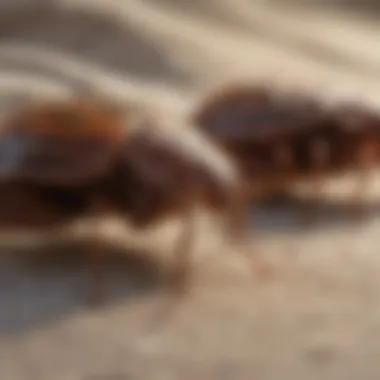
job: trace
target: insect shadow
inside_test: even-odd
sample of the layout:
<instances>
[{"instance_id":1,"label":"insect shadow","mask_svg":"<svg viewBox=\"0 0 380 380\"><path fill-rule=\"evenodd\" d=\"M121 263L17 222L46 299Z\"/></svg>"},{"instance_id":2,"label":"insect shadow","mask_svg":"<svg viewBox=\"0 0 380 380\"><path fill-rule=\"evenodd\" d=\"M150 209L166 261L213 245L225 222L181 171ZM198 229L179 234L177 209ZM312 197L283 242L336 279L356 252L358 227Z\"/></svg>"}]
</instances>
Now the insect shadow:
<instances>
[{"instance_id":1,"label":"insect shadow","mask_svg":"<svg viewBox=\"0 0 380 380\"><path fill-rule=\"evenodd\" d=\"M248 214L248 221L250 230L256 234L275 233L286 234L299 232L300 230L310 232L328 230L335 227L354 226L359 226L380 216L380 202L371 202L364 205L360 202L355 203L351 200L341 201L317 198L302 198L289 193L277 195L268 198L257 204L252 205ZM313 220L307 223L302 223L303 214L304 210L309 207L314 207L313 216Z\"/></svg>"},{"instance_id":2,"label":"insect shadow","mask_svg":"<svg viewBox=\"0 0 380 380\"><path fill-rule=\"evenodd\" d=\"M82 239L67 239L28 249L22 248L2 248L0 272L0 336L19 332L40 326L78 311L86 307L83 301L88 293L88 282L89 272L86 259L86 250L88 250L88 242ZM168 275L160 264L158 258L146 251L138 250L129 250L122 246L111 242L104 244L105 259L103 263L103 270L108 279L105 289L107 296L103 306L155 294L166 289L169 285Z\"/></svg>"}]
</instances>

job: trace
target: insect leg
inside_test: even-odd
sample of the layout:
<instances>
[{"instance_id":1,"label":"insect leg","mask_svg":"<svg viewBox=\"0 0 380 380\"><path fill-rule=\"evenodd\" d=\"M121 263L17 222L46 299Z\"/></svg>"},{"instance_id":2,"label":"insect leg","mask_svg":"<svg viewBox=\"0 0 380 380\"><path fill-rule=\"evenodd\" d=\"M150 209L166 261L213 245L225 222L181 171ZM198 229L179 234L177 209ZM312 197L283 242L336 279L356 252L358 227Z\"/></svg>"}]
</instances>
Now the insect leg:
<instances>
[{"instance_id":1,"label":"insect leg","mask_svg":"<svg viewBox=\"0 0 380 380\"><path fill-rule=\"evenodd\" d=\"M240 254L242 254L252 272L261 279L266 279L273 276L273 267L257 252L251 253L255 250L252 249L250 227L249 222L248 224L249 215L252 205L258 198L254 191L250 191L249 186L246 182L237 193L232 204L232 206L228 214L229 222L229 232L233 245L236 246Z\"/></svg>"},{"instance_id":2,"label":"insect leg","mask_svg":"<svg viewBox=\"0 0 380 380\"><path fill-rule=\"evenodd\" d=\"M87 305L95 307L100 305L104 300L104 291L106 279L105 266L105 257L103 249L104 238L100 230L99 223L99 217L101 213L101 208L98 203L94 208L94 226L93 230L95 234L87 251L88 266L90 271L90 287Z\"/></svg>"},{"instance_id":3,"label":"insect leg","mask_svg":"<svg viewBox=\"0 0 380 380\"><path fill-rule=\"evenodd\" d=\"M196 221L195 209L191 209L186 212L182 221L183 223L179 238L174 248L174 257L175 261L174 268L173 289L175 293L181 295L187 292L189 286L191 271L191 257L192 247L195 239Z\"/></svg>"},{"instance_id":4,"label":"insect leg","mask_svg":"<svg viewBox=\"0 0 380 380\"><path fill-rule=\"evenodd\" d=\"M356 207L356 215L360 218L364 216L367 210L366 206L366 197L368 194L369 185L370 181L371 170L376 162L376 150L372 143L366 143L359 151L357 157L358 175L356 185L353 193L354 203Z\"/></svg>"},{"instance_id":5,"label":"insect leg","mask_svg":"<svg viewBox=\"0 0 380 380\"><path fill-rule=\"evenodd\" d=\"M104 256L102 250L102 238L96 236L92 242L92 245L88 251L88 260L89 266L91 273L91 277L90 290L88 298L88 304L91 306L98 306L103 302L104 298L105 273L104 270Z\"/></svg>"},{"instance_id":6,"label":"insect leg","mask_svg":"<svg viewBox=\"0 0 380 380\"><path fill-rule=\"evenodd\" d=\"M280 190L282 195L286 195L286 191L288 188L289 181L293 167L294 162L293 155L291 147L289 143L281 143L276 145L273 154L275 172L276 180L274 184L275 186L275 190Z\"/></svg>"},{"instance_id":7,"label":"insect leg","mask_svg":"<svg viewBox=\"0 0 380 380\"><path fill-rule=\"evenodd\" d=\"M186 212L182 220L182 224L178 240L176 242L174 249L174 258L175 262L173 266L172 291L166 299L160 306L149 324L150 325L149 330L156 331L157 329L162 330L163 326L163 323L167 324L170 318L177 309L180 302L189 289L191 270L191 253L192 245L195 239L196 222L195 213L193 209Z\"/></svg>"},{"instance_id":8,"label":"insect leg","mask_svg":"<svg viewBox=\"0 0 380 380\"><path fill-rule=\"evenodd\" d=\"M312 143L311 147L310 156L311 171L312 181L312 193L313 199L308 201L306 207L303 208L301 215L301 225L309 226L315 219L319 210L320 206L320 195L322 190L323 184L323 173L325 168L328 163L330 153L329 148L328 142L324 139L318 139Z\"/></svg>"}]
</instances>

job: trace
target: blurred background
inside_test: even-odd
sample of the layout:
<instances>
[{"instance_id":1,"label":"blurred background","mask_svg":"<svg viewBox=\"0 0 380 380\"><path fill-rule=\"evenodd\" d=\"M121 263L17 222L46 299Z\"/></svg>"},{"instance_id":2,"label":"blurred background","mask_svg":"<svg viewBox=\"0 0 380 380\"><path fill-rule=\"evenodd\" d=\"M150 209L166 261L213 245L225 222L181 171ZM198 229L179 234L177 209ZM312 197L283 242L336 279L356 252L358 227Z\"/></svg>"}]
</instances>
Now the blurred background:
<instances>
[{"instance_id":1,"label":"blurred background","mask_svg":"<svg viewBox=\"0 0 380 380\"><path fill-rule=\"evenodd\" d=\"M163 318L163 324L151 329L165 294L165 278L155 264L156 255L169 253L176 230L174 225L165 226L164 230L136 233L105 223L104 232L110 236L108 303L98 310L87 309L84 303L87 275L81 256L85 247L75 239L68 244L66 235L51 239L18 239L16 247L8 236L1 236L0 277L0 378L6 380L42 380L203 379L214 380L380 379L380 323L380 272L378 231L380 226L374 205L370 216L360 223L351 223L343 211L327 206L317 226L306 231L293 228L293 208L288 206L280 210L257 210L253 213L252 234L252 254L264 256L273 264L275 276L269 281L261 281L251 275L244 260L223 244L206 221L197 242L196 279L190 295L174 316ZM0 106L4 112L31 98L62 96L94 90L119 100L141 99L157 106L181 112L187 111L205 89L234 80L247 80L305 90L330 102L355 101L378 107L380 99L380 3L376 1L340 0L0 0ZM342 190L349 194L355 184L354 180Z\"/></svg>"}]
</instances>

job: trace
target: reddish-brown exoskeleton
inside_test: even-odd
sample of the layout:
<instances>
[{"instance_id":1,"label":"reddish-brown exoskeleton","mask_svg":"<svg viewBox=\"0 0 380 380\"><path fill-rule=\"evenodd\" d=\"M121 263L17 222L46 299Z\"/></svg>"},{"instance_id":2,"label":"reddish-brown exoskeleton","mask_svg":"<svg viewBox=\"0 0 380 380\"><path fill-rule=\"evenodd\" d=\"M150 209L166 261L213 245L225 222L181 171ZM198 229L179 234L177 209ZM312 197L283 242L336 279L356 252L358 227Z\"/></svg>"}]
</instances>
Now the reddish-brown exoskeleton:
<instances>
[{"instance_id":1,"label":"reddish-brown exoskeleton","mask_svg":"<svg viewBox=\"0 0 380 380\"><path fill-rule=\"evenodd\" d=\"M222 170L214 168L197 152L202 146L188 150L173 138L162 136L154 126L162 121L145 115L133 124L123 112L98 101L69 100L44 102L26 107L5 121L0 133L0 228L11 229L21 228L32 229L63 225L86 215L104 216L107 212L116 213L129 220L135 227L144 228L173 214L182 217L184 224L181 240L176 248L176 289L183 289L188 279L189 254L194 232L194 206L200 204L224 214L230 222L231 231L237 235L242 227L238 225L241 208L238 181L232 166ZM100 272L99 259L100 239L89 252L97 278L91 299L99 302ZM185 137L187 145L192 138Z\"/></svg>"},{"instance_id":2,"label":"reddish-brown exoskeleton","mask_svg":"<svg viewBox=\"0 0 380 380\"><path fill-rule=\"evenodd\" d=\"M244 173L247 183L247 198L258 200L276 192L291 189L295 182L302 180L312 181L318 188L321 180L327 176L357 169L363 174L379 158L380 116L374 112L350 105L329 107L304 94L280 93L265 87L247 85L229 87L213 94L205 101L193 115L195 123L212 138L220 143L234 158ZM362 187L357 193L363 194Z\"/></svg>"}]
</instances>

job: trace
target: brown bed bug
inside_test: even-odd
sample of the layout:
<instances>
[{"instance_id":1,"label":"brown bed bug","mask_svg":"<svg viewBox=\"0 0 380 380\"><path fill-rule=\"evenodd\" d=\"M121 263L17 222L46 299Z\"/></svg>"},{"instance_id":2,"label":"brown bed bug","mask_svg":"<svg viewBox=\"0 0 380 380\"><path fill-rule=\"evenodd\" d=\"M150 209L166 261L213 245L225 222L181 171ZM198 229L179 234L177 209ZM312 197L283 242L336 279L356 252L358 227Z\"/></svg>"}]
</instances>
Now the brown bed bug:
<instances>
[{"instance_id":1,"label":"brown bed bug","mask_svg":"<svg viewBox=\"0 0 380 380\"><path fill-rule=\"evenodd\" d=\"M184 291L187 287L189 275L189 258L194 237L196 221L194 209L198 204L225 217L231 236L238 240L244 237L241 219L243 205L240 194L240 182L233 164L209 140L190 127L185 134L174 138L159 132L158 124L186 123L179 119L171 121L148 112L139 118L127 117L124 111L99 101L75 99L73 100L45 101L35 104L28 105L4 121L0 133L0 226L3 230L16 229L42 230L48 227L64 225L84 216L103 218L107 213L117 214L138 228L144 229L169 217L176 216L182 220L183 226L180 238L175 248L175 274L174 289ZM94 277L90 301L99 303L102 291L101 238L95 235L94 246L87 251ZM213 166L209 163L213 156L222 160L226 165ZM196 134L201 144L189 149L191 141Z\"/></svg>"},{"instance_id":2,"label":"brown bed bug","mask_svg":"<svg viewBox=\"0 0 380 380\"><path fill-rule=\"evenodd\" d=\"M356 105L348 104L337 106L328 106L307 94L293 92L281 93L268 87L251 85L225 87L213 93L202 102L193 113L193 121L201 130L220 144L234 159L244 174L247 188L247 198L256 201L279 192L291 190L295 183L306 181L313 183L317 192L325 178L351 171L358 171L360 176L358 190L354 193L355 197L363 195L365 191L363 173L367 178L368 169L374 165L379 156L379 144L380 116L374 111ZM306 216L315 209L308 206Z\"/></svg>"}]
</instances>

